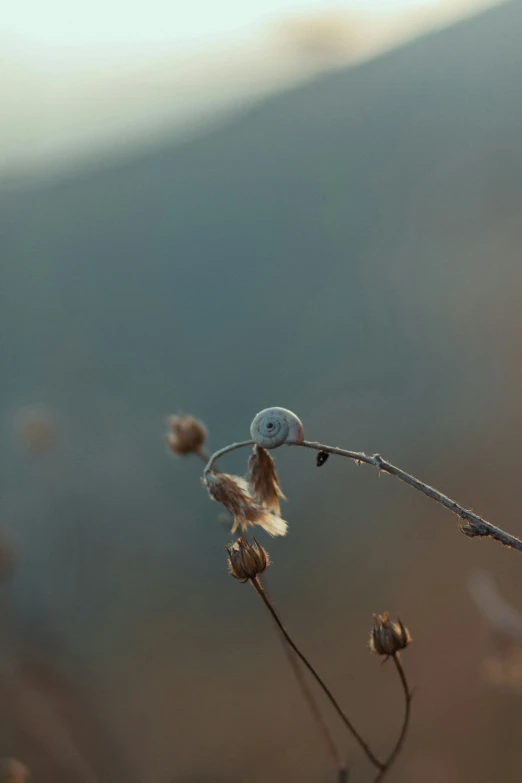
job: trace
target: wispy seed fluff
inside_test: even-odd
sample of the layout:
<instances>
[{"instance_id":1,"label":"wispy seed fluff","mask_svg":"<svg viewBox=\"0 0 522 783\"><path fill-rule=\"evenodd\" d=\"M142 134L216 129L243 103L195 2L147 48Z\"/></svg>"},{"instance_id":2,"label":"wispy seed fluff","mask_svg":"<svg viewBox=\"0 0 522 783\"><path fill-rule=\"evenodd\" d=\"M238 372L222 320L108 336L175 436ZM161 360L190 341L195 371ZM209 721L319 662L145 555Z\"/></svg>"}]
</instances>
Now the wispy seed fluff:
<instances>
[{"instance_id":1,"label":"wispy seed fluff","mask_svg":"<svg viewBox=\"0 0 522 783\"><path fill-rule=\"evenodd\" d=\"M273 458L265 448L256 445L249 459L249 481L253 496L258 501L260 505L267 508L279 516L280 513L280 500L287 500L281 489Z\"/></svg>"},{"instance_id":2,"label":"wispy seed fluff","mask_svg":"<svg viewBox=\"0 0 522 783\"><path fill-rule=\"evenodd\" d=\"M273 513L267 508L262 506L250 493L248 483L240 477L222 473L217 474L208 473L202 481L207 488L212 499L223 504L234 520L231 532L233 533L239 528L245 531L252 525L258 525L264 529L272 536L285 535L287 531L287 524L280 516Z\"/></svg>"}]
</instances>

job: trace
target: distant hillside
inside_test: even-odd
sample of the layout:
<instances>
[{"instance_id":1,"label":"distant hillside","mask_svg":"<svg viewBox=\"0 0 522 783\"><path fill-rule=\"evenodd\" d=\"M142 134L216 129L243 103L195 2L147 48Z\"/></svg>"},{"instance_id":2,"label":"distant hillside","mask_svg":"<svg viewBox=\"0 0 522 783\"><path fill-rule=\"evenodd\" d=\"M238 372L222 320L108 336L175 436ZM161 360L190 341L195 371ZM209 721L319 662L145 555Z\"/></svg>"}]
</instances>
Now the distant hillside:
<instances>
[{"instance_id":1,"label":"distant hillside","mask_svg":"<svg viewBox=\"0 0 522 783\"><path fill-rule=\"evenodd\" d=\"M176 671L170 684L183 705L231 698L221 679L213 682L208 644L230 678L240 670L225 608L236 598L224 575L223 531L198 482L199 464L168 460L161 443L163 415L181 407L207 420L215 447L247 435L252 414L266 405L286 405L302 416L309 436L386 455L520 534L518 455L520 441L522 240L522 4L518 0L358 67L321 78L264 102L210 134L41 186L19 185L3 192L0 340L4 434L0 454L3 518L16 529L25 558L16 597L24 607L42 582L41 605L93 669L116 679L126 737L141 740L132 750L164 780L171 769L182 778L195 751L203 773L225 761L208 737L219 729L247 751L256 745L241 716L226 714L231 725L195 711L178 732L176 706L156 683L156 665L195 667L191 691ZM297 600L292 579L312 557L305 597L322 615L326 633L343 612L347 595L362 595L357 622L387 602L405 602L422 635L431 621L417 601L428 602L438 622L462 622L450 612L467 609L458 588L470 563L503 555L459 538L455 523L425 500L352 467L327 465L319 472L299 453L280 454L291 532L288 542L275 543L274 581L290 606ZM55 411L62 444L40 469L14 446L10 423L20 406L38 402ZM468 746L454 749L455 757L482 782L492 778L494 767ZM281 780L275 748L258 761L253 781ZM432 599L441 582L436 553L445 552L444 579L457 590L445 607ZM157 738L155 721L129 717L142 705L173 729L173 737ZM250 762L238 749L228 767L242 780ZM257 728L276 722L269 703L260 699ZM322 759L303 769L302 781L317 780ZM405 587L414 567L420 590L413 596ZM151 687L135 684L133 666ZM333 566L328 581L320 569L326 560ZM174 617L184 631L166 631ZM243 470L243 463L230 457L231 469ZM514 567L502 560L506 580Z\"/></svg>"},{"instance_id":2,"label":"distant hillside","mask_svg":"<svg viewBox=\"0 0 522 783\"><path fill-rule=\"evenodd\" d=\"M522 60L518 35L522 28L522 4L515 2L345 73L327 77L267 101L216 132L179 147L166 148L102 170L82 173L60 184L4 196L7 214L2 316L4 332L18 349L7 357L6 375L11 397L43 384L49 393L62 393L61 362L94 362L87 384L96 384L97 371L117 394L131 382L136 402L141 391L170 398L173 390L164 390L181 374L191 390L196 379L186 375L187 362L196 358L198 379L213 378L213 394L223 395L233 380L240 354L242 378L258 378L278 389L272 368L284 368L291 395L323 374L336 371L336 384L365 385L368 369L375 384L437 378L454 351L462 362L463 350L483 327L489 338L469 359L475 372L494 338L510 339L505 318L519 319L517 309L506 308L506 297L517 295L513 277L519 274L518 252L522 107L517 99ZM434 359L422 342L425 338L444 351ZM476 318L486 305L490 321L486 330ZM88 399L84 380L76 391ZM72 350L79 341L84 352Z\"/></svg>"}]
</instances>

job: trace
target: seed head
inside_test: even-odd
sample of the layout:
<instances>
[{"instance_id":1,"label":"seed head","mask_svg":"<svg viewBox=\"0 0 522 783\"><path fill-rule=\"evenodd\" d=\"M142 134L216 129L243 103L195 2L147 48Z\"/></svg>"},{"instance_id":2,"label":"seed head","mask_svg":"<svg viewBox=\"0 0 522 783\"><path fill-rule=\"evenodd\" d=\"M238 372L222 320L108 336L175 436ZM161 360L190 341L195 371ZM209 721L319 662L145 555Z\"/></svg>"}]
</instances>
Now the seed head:
<instances>
[{"instance_id":1,"label":"seed head","mask_svg":"<svg viewBox=\"0 0 522 783\"><path fill-rule=\"evenodd\" d=\"M169 426L169 430L166 437L168 446L173 453L179 456L183 456L192 453L200 453L202 448L206 441L207 437L207 431L202 422L189 415L181 414L182 415L171 416L168 421Z\"/></svg>"},{"instance_id":2,"label":"seed head","mask_svg":"<svg viewBox=\"0 0 522 783\"><path fill-rule=\"evenodd\" d=\"M229 556L229 572L235 578L244 582L254 578L265 571L269 564L269 557L267 551L254 539L253 545L246 540L240 537L232 544L226 548Z\"/></svg>"},{"instance_id":3,"label":"seed head","mask_svg":"<svg viewBox=\"0 0 522 783\"><path fill-rule=\"evenodd\" d=\"M258 445L256 445L249 459L249 480L253 495L260 505L269 509L278 515L280 514L280 500L286 500L281 488L277 474L274 460L266 449Z\"/></svg>"},{"instance_id":4,"label":"seed head","mask_svg":"<svg viewBox=\"0 0 522 783\"><path fill-rule=\"evenodd\" d=\"M374 626L370 635L370 648L375 654L379 655L388 656L396 654L400 650L405 648L412 640L408 630L399 619L395 622L389 621L388 611L381 615L374 615Z\"/></svg>"},{"instance_id":5,"label":"seed head","mask_svg":"<svg viewBox=\"0 0 522 783\"><path fill-rule=\"evenodd\" d=\"M223 504L234 520L231 532L235 533L239 526L244 531L251 525L258 525L262 527L272 536L285 535L287 528L286 522L268 509L262 506L251 496L247 482L242 478L223 473L215 474L211 472L205 475L203 482L210 494L211 498Z\"/></svg>"}]
</instances>

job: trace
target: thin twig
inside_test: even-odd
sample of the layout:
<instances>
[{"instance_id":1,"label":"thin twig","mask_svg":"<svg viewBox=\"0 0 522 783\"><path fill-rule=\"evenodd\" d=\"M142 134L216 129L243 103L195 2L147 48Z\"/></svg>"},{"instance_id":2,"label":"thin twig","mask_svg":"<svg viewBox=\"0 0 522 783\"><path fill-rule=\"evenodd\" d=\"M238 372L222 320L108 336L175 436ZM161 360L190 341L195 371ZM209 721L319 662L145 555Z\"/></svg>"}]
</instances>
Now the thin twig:
<instances>
[{"instance_id":1,"label":"thin twig","mask_svg":"<svg viewBox=\"0 0 522 783\"><path fill-rule=\"evenodd\" d=\"M343 765L339 770L338 779L338 783L348 783L349 777L349 771L347 766Z\"/></svg>"},{"instance_id":2,"label":"thin twig","mask_svg":"<svg viewBox=\"0 0 522 783\"><path fill-rule=\"evenodd\" d=\"M395 653L392 657L401 681L405 699L405 709L402 727L399 737L392 751L384 763L384 768L379 771L373 782L374 783L379 783L387 773L402 749L408 729L411 712L412 693L409 688L404 670L400 658L399 653Z\"/></svg>"},{"instance_id":3,"label":"thin twig","mask_svg":"<svg viewBox=\"0 0 522 783\"><path fill-rule=\"evenodd\" d=\"M250 580L256 590L262 599L273 618L290 646L310 672L328 698L343 722L365 753L374 766L379 770L383 770L385 766L374 754L369 746L357 731L345 714L328 687L289 635L280 618L265 592L261 583L257 577Z\"/></svg>"},{"instance_id":4,"label":"thin twig","mask_svg":"<svg viewBox=\"0 0 522 783\"><path fill-rule=\"evenodd\" d=\"M488 522L476 514L462 506L439 491L433 488L385 460L378 454L371 456L365 454L328 446L315 442L304 441L301 446L349 458L359 463L364 463L375 467L380 471L386 472L408 484L445 507L467 522L469 524L459 526L463 533L469 537L490 537L509 547L522 551L522 541Z\"/></svg>"},{"instance_id":5,"label":"thin twig","mask_svg":"<svg viewBox=\"0 0 522 783\"><path fill-rule=\"evenodd\" d=\"M301 669L299 661L294 650L289 644L284 634L280 636L285 654L299 688L316 724L331 757L338 770L339 783L346 783L347 779L347 769L339 754L333 738L319 706L313 694L308 685ZM200 458L206 463L210 460L210 456L202 447L197 453ZM212 465L214 465L218 455L213 455Z\"/></svg>"},{"instance_id":6,"label":"thin twig","mask_svg":"<svg viewBox=\"0 0 522 783\"><path fill-rule=\"evenodd\" d=\"M340 782L346 780L346 766L340 757L330 732L319 707L308 685L304 676L299 662L293 649L289 644L285 636L281 637L283 648L289 664L303 696L323 738L334 763L337 767Z\"/></svg>"},{"instance_id":7,"label":"thin twig","mask_svg":"<svg viewBox=\"0 0 522 783\"><path fill-rule=\"evenodd\" d=\"M233 451L240 448L254 444L254 440L244 441L235 443L225 447L212 454L204 470L204 476L211 471L216 460L223 455Z\"/></svg>"},{"instance_id":8,"label":"thin twig","mask_svg":"<svg viewBox=\"0 0 522 783\"><path fill-rule=\"evenodd\" d=\"M330 446L316 442L304 441L304 443L287 445L304 447L351 459L358 464L363 463L375 467L379 470L390 474L421 492L457 515L461 520L465 520L468 524L460 524L460 529L467 537L490 537L511 548L522 551L522 541L492 524L432 487L385 460L378 454L370 456L362 452L357 452ZM205 474L212 470L215 461L222 455L245 446L251 445L255 442L251 440L232 444L214 453L205 468Z\"/></svg>"}]
</instances>

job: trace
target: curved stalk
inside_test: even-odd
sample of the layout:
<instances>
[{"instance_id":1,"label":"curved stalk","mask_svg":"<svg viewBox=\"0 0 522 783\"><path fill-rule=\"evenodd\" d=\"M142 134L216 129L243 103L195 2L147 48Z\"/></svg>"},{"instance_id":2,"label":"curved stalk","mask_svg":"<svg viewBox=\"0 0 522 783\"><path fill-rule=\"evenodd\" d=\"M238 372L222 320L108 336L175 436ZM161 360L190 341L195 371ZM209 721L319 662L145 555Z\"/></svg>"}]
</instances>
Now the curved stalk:
<instances>
[{"instance_id":1,"label":"curved stalk","mask_svg":"<svg viewBox=\"0 0 522 783\"><path fill-rule=\"evenodd\" d=\"M380 783L392 765L402 749L405 740L409 725L411 710L412 695L409 689L405 673L398 653L395 653L392 657L401 681L405 699L405 709L403 722L399 737L392 751L384 763L384 768L379 771L373 782L374 783Z\"/></svg>"},{"instance_id":2,"label":"curved stalk","mask_svg":"<svg viewBox=\"0 0 522 783\"><path fill-rule=\"evenodd\" d=\"M339 754L331 733L322 714L321 710L314 696L307 683L300 666L299 661L294 650L288 643L284 634L282 634L281 639L284 651L298 686L322 737L329 753L334 763L338 770L338 783L344 783L347 779L347 769ZM210 459L210 455L202 448L197 453L200 458L207 464ZM212 460L210 468L212 468L221 452L212 455ZM233 444L239 448L245 444Z\"/></svg>"},{"instance_id":3,"label":"curved stalk","mask_svg":"<svg viewBox=\"0 0 522 783\"><path fill-rule=\"evenodd\" d=\"M339 781L344 781L346 774L346 767L339 755L332 736L319 707L307 683L302 671L294 649L289 645L285 637L281 636L282 645L289 664L304 698L323 738L329 753L334 763L338 770Z\"/></svg>"},{"instance_id":4,"label":"curved stalk","mask_svg":"<svg viewBox=\"0 0 522 783\"><path fill-rule=\"evenodd\" d=\"M252 584L260 596L282 633L288 643L312 675L331 703L345 725L373 765L380 770L385 770L385 765L375 755L367 743L357 731L340 706L328 687L292 639L283 624L276 611L265 592L257 576L250 580Z\"/></svg>"},{"instance_id":5,"label":"curved stalk","mask_svg":"<svg viewBox=\"0 0 522 783\"><path fill-rule=\"evenodd\" d=\"M367 464L391 475L419 491L455 514L468 524L460 524L461 531L468 537L489 537L511 548L522 551L522 540L504 531L427 484L382 458L378 453L372 456L367 455L363 452L357 452L330 446L316 442L306 441L300 444L286 444L290 446L298 446L348 458L356 462ZM232 444L214 453L210 458L204 470L205 475L211 471L214 464L217 459L227 453L246 446L252 445L255 441L250 440Z\"/></svg>"},{"instance_id":6,"label":"curved stalk","mask_svg":"<svg viewBox=\"0 0 522 783\"><path fill-rule=\"evenodd\" d=\"M246 441L238 442L225 447L219 450L212 454L207 464L204 469L204 475L212 471L213 466L216 460L222 456L237 449L245 447L254 444L254 440L248 440Z\"/></svg>"},{"instance_id":7,"label":"curved stalk","mask_svg":"<svg viewBox=\"0 0 522 783\"><path fill-rule=\"evenodd\" d=\"M314 442L305 441L301 444L292 444L349 458L358 463L368 464L395 477L416 489L454 513L461 519L467 521L466 525L461 524L460 528L464 534L470 537L480 536L485 537L490 537L509 547L522 551L522 541L488 522L473 512L465 508L439 491L428 485L385 460L378 454L371 456L362 453L350 451Z\"/></svg>"}]
</instances>

